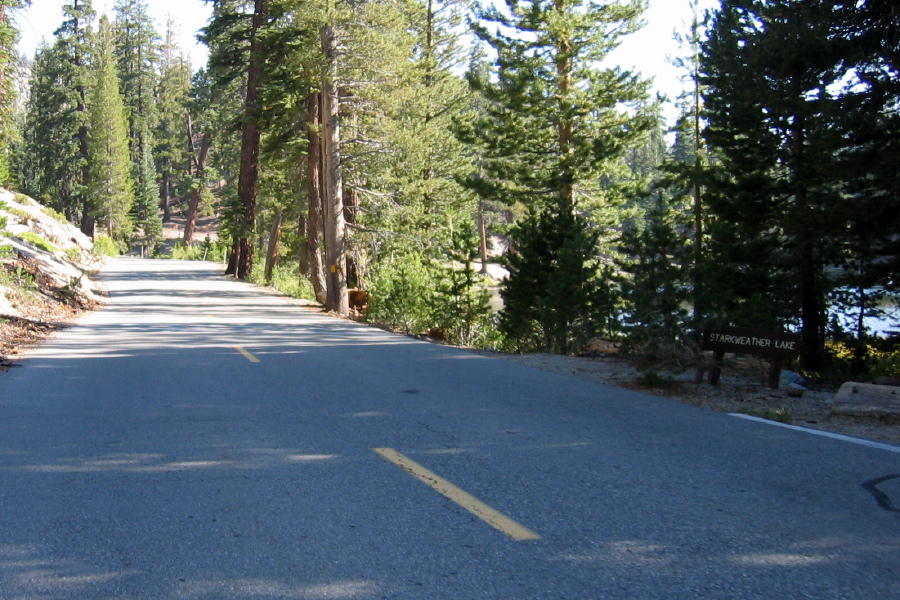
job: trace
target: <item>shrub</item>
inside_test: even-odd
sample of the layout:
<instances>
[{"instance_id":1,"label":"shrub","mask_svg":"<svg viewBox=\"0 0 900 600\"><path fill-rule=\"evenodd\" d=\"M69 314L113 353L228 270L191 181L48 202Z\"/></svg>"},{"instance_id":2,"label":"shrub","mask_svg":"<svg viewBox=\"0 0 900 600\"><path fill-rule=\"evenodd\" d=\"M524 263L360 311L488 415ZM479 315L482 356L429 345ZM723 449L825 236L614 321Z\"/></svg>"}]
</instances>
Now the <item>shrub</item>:
<instances>
[{"instance_id":1,"label":"shrub","mask_svg":"<svg viewBox=\"0 0 900 600\"><path fill-rule=\"evenodd\" d=\"M298 261L289 261L282 263L276 264L272 272L272 279L268 283L264 281L264 265L255 262L249 280L253 283L259 285L269 285L284 294L292 297L316 301L316 297L311 282L301 273Z\"/></svg>"},{"instance_id":2,"label":"shrub","mask_svg":"<svg viewBox=\"0 0 900 600\"><path fill-rule=\"evenodd\" d=\"M42 206L41 211L45 214L63 223L68 223L66 216L52 208L46 206Z\"/></svg>"},{"instance_id":3,"label":"shrub","mask_svg":"<svg viewBox=\"0 0 900 600\"><path fill-rule=\"evenodd\" d=\"M671 387L674 383L670 378L666 377L655 370L650 369L642 371L640 375L636 378L636 382L640 385L652 388L664 388Z\"/></svg>"},{"instance_id":4,"label":"shrub","mask_svg":"<svg viewBox=\"0 0 900 600\"><path fill-rule=\"evenodd\" d=\"M188 246L182 240L178 240L172 250L171 257L172 259L181 260L202 260L204 252L204 250L200 244L196 244Z\"/></svg>"},{"instance_id":5,"label":"shrub","mask_svg":"<svg viewBox=\"0 0 900 600\"><path fill-rule=\"evenodd\" d=\"M172 250L171 258L179 260L202 260L219 261L223 254L226 246L220 241L213 241L207 236L202 243L196 243L189 246L185 245L182 240L178 240Z\"/></svg>"},{"instance_id":6,"label":"shrub","mask_svg":"<svg viewBox=\"0 0 900 600\"><path fill-rule=\"evenodd\" d=\"M20 267L9 265L4 267L0 265L0 286L15 289L22 294L27 296L32 294L38 290L34 283L34 278L32 274Z\"/></svg>"},{"instance_id":7,"label":"shrub","mask_svg":"<svg viewBox=\"0 0 900 600\"><path fill-rule=\"evenodd\" d=\"M18 208L13 207L9 207L4 210L10 214L18 218L20 222L25 223L30 220L33 220L33 216L28 212Z\"/></svg>"},{"instance_id":8,"label":"shrub","mask_svg":"<svg viewBox=\"0 0 900 600\"><path fill-rule=\"evenodd\" d=\"M765 409L745 408L740 410L740 413L743 414L786 424L793 424L793 417L791 411L785 407L780 407L773 410L769 409Z\"/></svg>"},{"instance_id":9,"label":"shrub","mask_svg":"<svg viewBox=\"0 0 900 600\"><path fill-rule=\"evenodd\" d=\"M409 253L379 264L373 270L368 290L369 294L368 320L399 329L407 334L427 330L434 326L433 311L435 291L435 282L439 278L435 268L428 263L417 253Z\"/></svg>"},{"instance_id":10,"label":"shrub","mask_svg":"<svg viewBox=\"0 0 900 600\"><path fill-rule=\"evenodd\" d=\"M48 252L54 253L59 250L56 246L35 233L28 231L20 233L17 237L21 239L27 241Z\"/></svg>"},{"instance_id":11,"label":"shrub","mask_svg":"<svg viewBox=\"0 0 900 600\"><path fill-rule=\"evenodd\" d=\"M497 327L489 302L490 294L485 288L483 277L475 272L473 265L479 254L479 241L473 225L465 222L453 236L449 257L454 264L443 268L443 276L437 287L437 296L433 312L444 332L448 342L465 346L485 346Z\"/></svg>"},{"instance_id":12,"label":"shrub","mask_svg":"<svg viewBox=\"0 0 900 600\"><path fill-rule=\"evenodd\" d=\"M98 257L110 257L115 258L121 253L117 243L111 238L104 235L100 235L95 239L93 247L93 254Z\"/></svg>"},{"instance_id":13,"label":"shrub","mask_svg":"<svg viewBox=\"0 0 900 600\"><path fill-rule=\"evenodd\" d=\"M863 341L853 339L841 341L831 341L826 343L826 352L827 356L826 367L822 375L828 378L839 379L869 380L879 376L885 376L900 378L900 349L897 345L897 339L869 338Z\"/></svg>"}]
</instances>

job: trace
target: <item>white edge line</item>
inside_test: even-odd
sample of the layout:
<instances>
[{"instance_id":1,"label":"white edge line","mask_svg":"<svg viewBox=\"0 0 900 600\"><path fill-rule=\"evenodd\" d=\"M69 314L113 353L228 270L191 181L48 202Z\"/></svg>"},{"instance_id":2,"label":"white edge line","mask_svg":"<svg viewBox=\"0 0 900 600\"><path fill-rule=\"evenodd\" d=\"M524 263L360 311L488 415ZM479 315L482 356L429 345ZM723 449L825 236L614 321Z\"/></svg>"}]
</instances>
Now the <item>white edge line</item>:
<instances>
[{"instance_id":1,"label":"white edge line","mask_svg":"<svg viewBox=\"0 0 900 600\"><path fill-rule=\"evenodd\" d=\"M830 438L868 447L889 451L889 452L900 453L900 446L896 446L867 440L830 432L801 427L782 423L749 415L737 413L727 413L731 416L775 426Z\"/></svg>"}]
</instances>

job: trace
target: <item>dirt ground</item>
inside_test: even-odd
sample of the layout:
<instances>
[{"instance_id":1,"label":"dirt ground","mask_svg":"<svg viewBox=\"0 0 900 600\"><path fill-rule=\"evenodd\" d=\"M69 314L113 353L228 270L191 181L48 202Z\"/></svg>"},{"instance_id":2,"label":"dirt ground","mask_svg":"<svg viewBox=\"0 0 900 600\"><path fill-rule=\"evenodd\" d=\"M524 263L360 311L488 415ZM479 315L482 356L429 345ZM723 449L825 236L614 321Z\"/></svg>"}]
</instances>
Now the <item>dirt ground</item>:
<instances>
[{"instance_id":1,"label":"dirt ground","mask_svg":"<svg viewBox=\"0 0 900 600\"><path fill-rule=\"evenodd\" d=\"M771 390L764 383L767 370L767 363L749 358L725 360L720 386L714 387L707 383L693 384L693 371L677 373L664 373L648 386L634 362L613 353L593 358L540 354L518 355L484 352L493 357L514 361L546 371L575 376L592 381L639 391L668 398L696 406L724 412L758 414L765 411L787 410L793 418L793 425L799 426L900 445L900 423L885 422L875 419L831 415L831 404L837 389L831 385L811 383L801 398L788 397L784 390Z\"/></svg>"},{"instance_id":2,"label":"dirt ground","mask_svg":"<svg viewBox=\"0 0 900 600\"><path fill-rule=\"evenodd\" d=\"M29 349L54 332L77 320L84 313L98 308L101 304L86 297L69 293L55 285L51 279L42 273L38 265L32 260L21 258L1 265L0 267L9 270L17 269L22 273L26 273L33 279L33 285L20 290L8 290L6 301L18 315L0 314L0 371L15 365L17 360Z\"/></svg>"}]
</instances>

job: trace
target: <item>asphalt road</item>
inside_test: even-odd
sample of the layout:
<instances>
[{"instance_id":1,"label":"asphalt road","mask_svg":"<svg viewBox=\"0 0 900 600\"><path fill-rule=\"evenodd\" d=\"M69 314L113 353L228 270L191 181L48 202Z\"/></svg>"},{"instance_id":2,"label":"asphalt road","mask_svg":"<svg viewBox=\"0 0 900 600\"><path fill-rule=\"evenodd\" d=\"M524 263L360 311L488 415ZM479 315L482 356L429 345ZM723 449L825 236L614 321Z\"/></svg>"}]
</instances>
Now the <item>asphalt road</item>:
<instances>
[{"instance_id":1,"label":"asphalt road","mask_svg":"<svg viewBox=\"0 0 900 600\"><path fill-rule=\"evenodd\" d=\"M0 599L462 599L900 599L900 453L760 423L401 337L303 309L296 303L223 278L206 263L119 260L104 272L112 301L31 353L22 366L0 375Z\"/></svg>"}]
</instances>

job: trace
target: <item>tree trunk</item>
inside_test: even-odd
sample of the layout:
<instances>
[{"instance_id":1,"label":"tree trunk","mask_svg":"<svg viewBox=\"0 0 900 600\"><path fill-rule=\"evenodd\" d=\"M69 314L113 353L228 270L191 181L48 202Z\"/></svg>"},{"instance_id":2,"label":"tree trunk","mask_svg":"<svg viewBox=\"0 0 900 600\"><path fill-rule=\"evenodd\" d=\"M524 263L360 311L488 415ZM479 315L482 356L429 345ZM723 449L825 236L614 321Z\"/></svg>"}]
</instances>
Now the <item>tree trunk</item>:
<instances>
[{"instance_id":1,"label":"tree trunk","mask_svg":"<svg viewBox=\"0 0 900 600\"><path fill-rule=\"evenodd\" d=\"M698 59L694 59L694 66L693 80L694 88L693 92L694 100L693 114L694 122L694 148L693 199L694 234L693 245L693 316L695 323L699 323L703 310L701 306L701 292L700 269L703 256L703 211L701 187L699 179L702 166L701 126L701 95L699 66Z\"/></svg>"},{"instance_id":2,"label":"tree trunk","mask_svg":"<svg viewBox=\"0 0 900 600\"><path fill-rule=\"evenodd\" d=\"M324 130L323 134L324 190L324 199L327 291L326 308L344 316L349 315L349 302L347 290L346 266L345 227L343 204L343 192L340 139L340 105L339 90L336 79L337 75L337 47L333 27L326 26L321 29L322 46L327 62L328 73L324 79L322 93Z\"/></svg>"},{"instance_id":3,"label":"tree trunk","mask_svg":"<svg viewBox=\"0 0 900 600\"><path fill-rule=\"evenodd\" d=\"M800 363L803 368L814 372L821 369L824 357L824 341L823 336L824 314L819 295L818 265L814 252L814 242L811 238L811 233L803 226L802 221L810 218L811 212L808 196L808 191L803 185L802 180L798 183L800 168L805 152L807 132L804 119L798 115L795 119L791 132L792 175L795 187L793 218L802 224L794 234L797 245L796 263L798 280L801 324L801 350Z\"/></svg>"},{"instance_id":4,"label":"tree trunk","mask_svg":"<svg viewBox=\"0 0 900 600\"><path fill-rule=\"evenodd\" d=\"M95 229L96 225L95 220L91 213L92 208L88 201L85 199L83 210L80 229L80 231L93 240L95 239Z\"/></svg>"},{"instance_id":5,"label":"tree trunk","mask_svg":"<svg viewBox=\"0 0 900 600\"><path fill-rule=\"evenodd\" d=\"M283 212L283 208L279 208L275 218L273 221L268 242L267 253L264 276L267 283L270 283L272 279L272 273L277 260L281 225Z\"/></svg>"},{"instance_id":6,"label":"tree trunk","mask_svg":"<svg viewBox=\"0 0 900 600\"><path fill-rule=\"evenodd\" d=\"M478 211L477 215L478 219L478 225L480 241L480 254L482 263L481 274L488 275L488 268L487 264L488 260L486 227L483 202L479 200L478 207Z\"/></svg>"},{"instance_id":7,"label":"tree trunk","mask_svg":"<svg viewBox=\"0 0 900 600\"><path fill-rule=\"evenodd\" d=\"M558 148L559 172L561 185L559 192L559 207L560 215L574 214L575 201L574 192L574 170L573 165L574 153L573 134L574 124L572 118L568 116L571 112L569 107L573 65L571 39L564 33L557 42L556 55L557 84L559 93L559 104L560 114L564 115L558 123ZM562 0L556 0L555 5L560 12L565 11Z\"/></svg>"},{"instance_id":8,"label":"tree trunk","mask_svg":"<svg viewBox=\"0 0 900 600\"><path fill-rule=\"evenodd\" d=\"M811 250L802 248L799 259L799 273L798 271L801 318L801 364L806 370L817 371L821 369L823 361L823 343L822 336L823 322L821 304L819 296L817 270L815 261Z\"/></svg>"},{"instance_id":9,"label":"tree trunk","mask_svg":"<svg viewBox=\"0 0 900 600\"><path fill-rule=\"evenodd\" d=\"M171 190L171 176L167 171L163 176L160 193L163 212L163 222L167 223L171 221L171 204L170 200Z\"/></svg>"},{"instance_id":10,"label":"tree trunk","mask_svg":"<svg viewBox=\"0 0 900 600\"><path fill-rule=\"evenodd\" d=\"M196 162L196 170L194 174L199 180L197 187L193 190L190 199L188 212L185 224L183 240L186 245L190 246L192 243L204 184L203 180L208 154L211 144L211 134L208 132L204 134L201 144L200 152Z\"/></svg>"},{"instance_id":11,"label":"tree trunk","mask_svg":"<svg viewBox=\"0 0 900 600\"><path fill-rule=\"evenodd\" d=\"M261 135L258 123L259 97L263 59L258 33L263 26L267 0L255 0L251 27L248 76L243 118L238 195L243 206L243 213L239 228L238 247L237 278L246 280L250 276L253 264L253 252L252 237L255 225L256 202L258 182L260 139Z\"/></svg>"},{"instance_id":12,"label":"tree trunk","mask_svg":"<svg viewBox=\"0 0 900 600\"><path fill-rule=\"evenodd\" d=\"M77 111L81 119L78 135L79 141L79 151L83 161L82 176L83 212L81 226L81 231L92 239L94 238L96 225L93 213L94 209L93 203L87 194L88 185L90 181L90 162L87 102L86 101L87 90L80 78L76 88L78 95L78 104ZM80 75L84 59L78 49L79 29L79 20L75 19L74 34L76 42L74 61L76 72ZM74 5L77 10L79 5L76 1Z\"/></svg>"},{"instance_id":13,"label":"tree trunk","mask_svg":"<svg viewBox=\"0 0 900 600\"><path fill-rule=\"evenodd\" d=\"M343 186L343 192L344 200L343 204L345 224L351 226L356 223L356 215L359 208L360 200L358 191L350 186ZM361 287L359 274L352 245L349 239L345 239L346 255L346 278L348 288L353 287Z\"/></svg>"},{"instance_id":14,"label":"tree trunk","mask_svg":"<svg viewBox=\"0 0 900 600\"><path fill-rule=\"evenodd\" d=\"M309 143L307 159L307 179L308 213L305 225L306 241L307 274L313 286L317 300L322 304L326 304L327 298L326 282L319 239L321 227L322 199L321 172L320 168L321 154L321 143L320 128L322 124L321 109L321 93L311 93L308 98L308 123L307 132Z\"/></svg>"},{"instance_id":15,"label":"tree trunk","mask_svg":"<svg viewBox=\"0 0 900 600\"><path fill-rule=\"evenodd\" d=\"M228 260L225 272L225 275L236 275L237 271L238 260L239 252L238 242L234 241L229 252Z\"/></svg>"}]
</instances>

